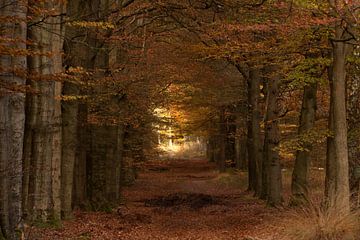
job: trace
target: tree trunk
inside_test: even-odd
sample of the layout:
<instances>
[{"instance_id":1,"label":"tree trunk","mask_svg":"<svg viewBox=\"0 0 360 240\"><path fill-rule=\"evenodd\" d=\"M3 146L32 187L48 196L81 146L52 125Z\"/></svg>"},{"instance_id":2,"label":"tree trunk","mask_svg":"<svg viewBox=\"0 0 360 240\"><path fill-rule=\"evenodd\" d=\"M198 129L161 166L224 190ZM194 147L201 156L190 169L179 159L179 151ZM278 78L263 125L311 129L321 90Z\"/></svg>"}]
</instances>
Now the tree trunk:
<instances>
[{"instance_id":1,"label":"tree trunk","mask_svg":"<svg viewBox=\"0 0 360 240\"><path fill-rule=\"evenodd\" d=\"M89 133L87 119L87 104L79 104L78 109L77 126L78 140L78 144L74 166L73 192L73 207L83 208L87 203L88 198L87 193L87 188L88 184L87 179L87 173L89 166L87 166L88 159L87 158L89 150Z\"/></svg>"},{"instance_id":2,"label":"tree trunk","mask_svg":"<svg viewBox=\"0 0 360 240\"><path fill-rule=\"evenodd\" d=\"M263 180L263 188L262 197L266 197L268 205L272 206L276 206L282 204L282 180L281 165L278 151L277 147L279 146L280 137L279 126L278 127L279 119L279 108L278 104L279 84L280 79L277 77L269 80L268 85L268 96L266 113L265 122L265 131L263 163L263 169L262 169L265 174ZM263 191L266 190L266 193Z\"/></svg>"},{"instance_id":3,"label":"tree trunk","mask_svg":"<svg viewBox=\"0 0 360 240\"><path fill-rule=\"evenodd\" d=\"M345 215L349 213L350 209L350 202L349 177L347 135L346 104L346 58L349 48L348 44L343 41L333 41L333 58L331 74L331 98L330 102L331 106L329 116L330 122L329 127L333 134L333 136L328 138L328 144L326 178L326 195L329 206L336 209L340 215ZM338 20L335 27L335 40L341 40L344 36L344 30L342 26L342 22Z\"/></svg>"},{"instance_id":4,"label":"tree trunk","mask_svg":"<svg viewBox=\"0 0 360 240\"><path fill-rule=\"evenodd\" d=\"M236 117L236 121L235 152L235 158L236 168L238 169L245 170L247 167L247 145L246 147L247 141L247 132L246 134L247 124L246 119L248 114L247 111L247 107L244 103L240 103L240 105L238 108L238 112Z\"/></svg>"},{"instance_id":5,"label":"tree trunk","mask_svg":"<svg viewBox=\"0 0 360 240\"><path fill-rule=\"evenodd\" d=\"M227 135L225 117L225 108L223 107L221 107L219 117L219 136L218 140L219 146L219 156L217 160L218 167L220 171L221 172L225 172L226 168L226 139Z\"/></svg>"},{"instance_id":6,"label":"tree trunk","mask_svg":"<svg viewBox=\"0 0 360 240\"><path fill-rule=\"evenodd\" d=\"M78 141L77 143L78 136L77 134L78 104L77 100L73 101L63 102L62 107L63 116L62 120L62 137L63 141L62 150L62 156L61 179L61 192L62 212L62 216L64 219L68 219L72 217L72 206L73 188L74 172ZM64 83L63 94L66 95L78 95L79 91L78 87L74 83Z\"/></svg>"},{"instance_id":7,"label":"tree trunk","mask_svg":"<svg viewBox=\"0 0 360 240\"><path fill-rule=\"evenodd\" d=\"M1 44L9 51L9 55L3 52L0 56L1 79L0 88L0 235L11 240L20 238L18 231L21 231L22 219L22 208L21 204L22 184L22 178L23 170L22 166L24 133L25 111L25 94L18 90L24 87L25 83L25 79L21 74L26 71L27 65L26 56L21 52L26 50L26 25L27 5L26 1L15 1L1 0L0 16L5 20L1 23L2 37L14 40L14 42L5 43ZM14 24L13 18L20 20ZM10 22L6 22L8 18Z\"/></svg>"},{"instance_id":8,"label":"tree trunk","mask_svg":"<svg viewBox=\"0 0 360 240\"><path fill-rule=\"evenodd\" d=\"M355 65L352 69L353 71L347 82L347 91L348 89L347 97L348 119L348 143L350 175L350 191L353 198L357 202L358 208L360 203L360 194L359 196L360 187L360 140L359 136L360 132L360 79L359 70ZM356 56L357 52L353 54Z\"/></svg>"},{"instance_id":9,"label":"tree trunk","mask_svg":"<svg viewBox=\"0 0 360 240\"><path fill-rule=\"evenodd\" d=\"M296 156L295 164L292 176L292 182L291 189L292 193L291 202L292 205L298 205L307 204L309 199L308 198L309 187L308 184L308 175L310 164L310 155L311 145L306 145L307 151L297 151ZM307 133L308 131L312 129L315 121L316 109L316 100L317 84L313 83L304 87L302 107L301 111L299 127L298 133L299 135Z\"/></svg>"},{"instance_id":10,"label":"tree trunk","mask_svg":"<svg viewBox=\"0 0 360 240\"><path fill-rule=\"evenodd\" d=\"M258 69L251 69L249 73L248 86L248 115L249 113L248 120L247 144L248 154L249 182L248 191L255 191L256 196L260 194L262 186L261 165L261 157L260 134L260 115L259 108L260 86L260 73Z\"/></svg>"},{"instance_id":11,"label":"tree trunk","mask_svg":"<svg viewBox=\"0 0 360 240\"><path fill-rule=\"evenodd\" d=\"M86 165L82 164L80 169L75 172L75 167L76 158L85 156L78 153L79 138L78 127L79 99L71 100L62 102L62 118L63 122L62 127L62 139L63 137L62 154L61 185L62 217L67 220L72 217L73 194L75 186L74 180L85 176L87 175L83 173L86 169ZM88 51L85 42L73 41L77 36L86 34L86 30L79 28L68 26L65 33L66 45L64 46L66 57L65 65L76 68L79 67L87 69L90 61L87 57L86 51ZM80 20L88 11L81 0L73 0L68 3L67 8L67 16L72 20ZM69 96L76 97L80 95L79 82L80 84L81 79L74 80L64 81L63 94L65 97ZM79 195L87 191L84 189L85 183L85 179L82 178L78 183L83 182L81 188L78 184L75 191L81 191ZM86 129L85 123L80 131L84 131ZM81 118L82 123L86 122L86 118ZM87 142L82 138L83 143ZM73 176L76 172L77 176Z\"/></svg>"},{"instance_id":12,"label":"tree trunk","mask_svg":"<svg viewBox=\"0 0 360 240\"><path fill-rule=\"evenodd\" d=\"M31 219L44 221L60 219L60 206L61 208L60 193L61 149L61 106L58 98L61 94L61 83L54 80L29 80L29 84L36 94L29 94L27 104L28 114L25 144L31 144L31 146L25 145L25 166L31 166L28 179L23 182L29 184L26 188L27 192L24 192L25 206L26 207ZM53 17L45 19L44 21L31 27L28 32L30 41L32 41L31 50L40 52L41 55L29 56L29 69L32 76L39 78L54 78L54 74L62 72L62 27L60 14L63 13L64 5L56 1L49 1L45 3L34 2L30 3L45 10L50 9L55 10L59 17ZM36 22L38 20L37 16L32 16ZM51 51L51 55L46 55Z\"/></svg>"}]
</instances>

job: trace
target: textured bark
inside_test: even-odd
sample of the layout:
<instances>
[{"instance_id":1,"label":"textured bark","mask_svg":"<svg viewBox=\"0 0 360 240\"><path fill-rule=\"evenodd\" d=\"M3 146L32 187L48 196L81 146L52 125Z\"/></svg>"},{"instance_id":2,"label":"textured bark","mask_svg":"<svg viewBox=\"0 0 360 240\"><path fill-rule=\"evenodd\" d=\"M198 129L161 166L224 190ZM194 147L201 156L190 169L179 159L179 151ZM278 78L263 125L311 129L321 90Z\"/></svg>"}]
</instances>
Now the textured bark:
<instances>
[{"instance_id":1,"label":"textured bark","mask_svg":"<svg viewBox=\"0 0 360 240\"><path fill-rule=\"evenodd\" d=\"M72 217L72 203L74 172L76 155L78 142L77 128L78 110L78 101L72 101L70 102L63 102L62 107L62 139L63 143L62 148L62 155L61 178L61 194L62 212L62 216L65 220ZM63 94L66 95L78 95L79 91L78 87L74 84L70 83L64 83Z\"/></svg>"},{"instance_id":2,"label":"textured bark","mask_svg":"<svg viewBox=\"0 0 360 240\"><path fill-rule=\"evenodd\" d=\"M124 134L122 121L119 121L114 124L109 122L98 125L92 124L87 127L90 134L90 143L86 159L87 192L86 194L91 205L95 210L106 209L119 205L120 197L121 171L123 159L123 140ZM119 62L116 46L110 46L90 33L88 43L91 47L88 58L92 61L88 66L97 70L94 76L96 80L107 77L111 65ZM115 119L120 120L121 118L123 104L122 100L123 96L115 96L115 97L104 100L109 109L117 109L116 111L108 112L104 114L112 114ZM109 10L109 1L104 0L102 1L91 1L87 3L90 7L90 12L99 12L98 17L103 20L106 16ZM102 109L104 102L90 102L88 108L88 114L103 114L97 110ZM101 95L109 95L109 92L114 90L105 86L100 86L96 89L92 89L93 93Z\"/></svg>"},{"instance_id":3,"label":"textured bark","mask_svg":"<svg viewBox=\"0 0 360 240\"><path fill-rule=\"evenodd\" d=\"M63 219L68 219L72 217L73 194L74 188L74 175L76 158L79 157L78 152L78 124L79 102L78 100L62 101L62 138L63 142L62 147L61 183L61 209ZM77 41L71 41L78 36L84 34L85 30L68 26L65 35L66 43L64 47L66 56L65 65L73 67L82 67L86 69L88 61L86 58L87 54L86 53L87 49L84 44ZM83 5L81 0L73 0L68 3L67 8L67 16L72 19L79 20L79 15L84 14L86 10ZM65 81L62 94L65 96L77 96L80 94L80 90L76 81ZM81 172L86 170L86 165L82 164L83 169L77 169L77 179L85 175ZM76 191L82 189L77 185ZM86 122L86 118L81 120ZM81 185L85 186L85 182Z\"/></svg>"},{"instance_id":4,"label":"textured bark","mask_svg":"<svg viewBox=\"0 0 360 240\"><path fill-rule=\"evenodd\" d=\"M240 103L236 118L236 128L235 149L235 159L236 167L237 169L246 170L247 166L248 157L247 154L247 132L246 134L247 124L246 119L248 114L247 111L247 107L244 103Z\"/></svg>"},{"instance_id":5,"label":"textured bark","mask_svg":"<svg viewBox=\"0 0 360 240\"><path fill-rule=\"evenodd\" d=\"M347 87L348 92L347 93L348 123L348 146L349 156L350 178L350 191L354 199L356 199L358 207L360 203L360 197L359 193L360 189L360 177L359 173L360 165L360 118L360 79L359 70L354 66L352 69L353 71L350 77L348 78Z\"/></svg>"},{"instance_id":6,"label":"textured bark","mask_svg":"<svg viewBox=\"0 0 360 240\"><path fill-rule=\"evenodd\" d=\"M63 218L71 218L72 207L82 208L86 206L88 201L87 187L89 184L87 181L87 175L91 166L88 162L88 158L90 142L90 136L88 124L88 106L87 102L75 100L76 101L65 101L62 103L63 109L63 146L62 150L63 154L62 159L62 214ZM66 60L65 64L70 67L80 67L86 70L90 70L94 69L96 54L96 43L95 36L89 33L89 29L69 26L66 29L66 39L65 46ZM95 12L99 10L99 1L95 1L73 0L68 2L67 9L67 15L71 20L80 21L96 21L96 16ZM87 94L87 88L83 89L79 89L77 82L64 82L63 94L73 96ZM80 39L79 36L85 36Z\"/></svg>"},{"instance_id":7,"label":"textured bark","mask_svg":"<svg viewBox=\"0 0 360 240\"><path fill-rule=\"evenodd\" d=\"M328 148L326 178L326 191L325 191L329 206L335 209L339 212L339 215L345 215L349 213L350 209L350 204L349 175L347 137L346 101L346 57L349 51L349 45L343 41L333 41L333 59L331 73L331 98L330 102L331 106L330 111L330 122L329 127L333 134L333 137L328 138ZM338 20L335 27L335 39L341 39L346 35L342 26L342 21Z\"/></svg>"},{"instance_id":8,"label":"textured bark","mask_svg":"<svg viewBox=\"0 0 360 240\"><path fill-rule=\"evenodd\" d=\"M281 165L279 155L277 148L279 145L280 140L279 123L279 107L278 103L279 85L279 81L280 81L278 77L274 77L273 79L269 80L268 85L268 96L266 113L265 120L265 137L264 141L263 162L263 172L266 173L265 178L263 178L263 188L262 197L266 196L267 201L268 205L273 206L280 205L282 202L282 184ZM266 190L266 193L263 191Z\"/></svg>"},{"instance_id":9,"label":"textured bark","mask_svg":"<svg viewBox=\"0 0 360 240\"><path fill-rule=\"evenodd\" d=\"M291 204L296 205L300 205L308 203L308 196L309 190L308 175L310 164L310 155L311 145L303 146L310 151L297 151L296 156L294 168L292 176L292 182L291 189L292 193ZM316 109L316 100L317 84L313 83L304 87L303 97L302 104L299 127L298 132L300 135L305 133L312 129L315 121Z\"/></svg>"},{"instance_id":10,"label":"textured bark","mask_svg":"<svg viewBox=\"0 0 360 240\"><path fill-rule=\"evenodd\" d=\"M249 178L249 182L248 191L255 191L256 196L261 193L262 184L261 163L260 128L260 115L259 108L260 86L260 71L257 69L251 69L249 73L248 86L248 102L249 106L248 115L248 124L247 141L248 157Z\"/></svg>"},{"instance_id":11,"label":"textured bark","mask_svg":"<svg viewBox=\"0 0 360 240\"><path fill-rule=\"evenodd\" d=\"M22 184L22 163L25 114L25 94L11 88L15 88L23 87L25 83L25 79L20 74L26 70L27 64L26 57L15 53L14 55L0 55L0 66L1 70L0 79L1 84L0 87L0 235L10 240L21 238L20 234L22 222L22 208L21 204ZM26 1L14 1L2 0L0 3L1 7L0 12L0 16L5 19L9 19L9 23L2 22L2 37L17 40L13 43L10 42L3 44L4 47L15 51L22 51L26 49L25 41L26 39L26 18L27 10ZM10 22L12 18L18 19L19 23Z\"/></svg>"},{"instance_id":12,"label":"textured bark","mask_svg":"<svg viewBox=\"0 0 360 240\"><path fill-rule=\"evenodd\" d=\"M26 191L24 191L24 206L29 214L30 219L46 221L56 219L60 219L60 186L61 150L61 107L59 97L61 93L61 83L53 80L45 81L33 80L29 80L28 83L37 94L28 94L27 111L25 148L25 166L31 166L29 169L29 175L24 182ZM62 72L62 33L61 16L46 19L37 26L32 26L28 31L29 38L33 43L30 50L39 51L42 55L31 56L28 58L29 64L29 71L33 76L46 77ZM59 14L63 12L63 4L56 0L44 3L34 2L28 3L42 8L56 10ZM50 57L45 55L51 51Z\"/></svg>"},{"instance_id":13,"label":"textured bark","mask_svg":"<svg viewBox=\"0 0 360 240\"><path fill-rule=\"evenodd\" d=\"M114 126L93 126L91 130L91 153L90 157L91 165L91 170L88 174L89 185L88 192L92 206L98 210L116 206L120 200L120 179L123 144L123 131L120 127Z\"/></svg>"},{"instance_id":14,"label":"textured bark","mask_svg":"<svg viewBox=\"0 0 360 240\"><path fill-rule=\"evenodd\" d=\"M74 207L81 208L85 206L88 198L87 193L87 172L88 168L87 163L87 157L89 150L89 134L87 120L87 104L79 104L78 111L77 131L78 135L78 144L74 166L73 193L73 203Z\"/></svg>"}]
</instances>

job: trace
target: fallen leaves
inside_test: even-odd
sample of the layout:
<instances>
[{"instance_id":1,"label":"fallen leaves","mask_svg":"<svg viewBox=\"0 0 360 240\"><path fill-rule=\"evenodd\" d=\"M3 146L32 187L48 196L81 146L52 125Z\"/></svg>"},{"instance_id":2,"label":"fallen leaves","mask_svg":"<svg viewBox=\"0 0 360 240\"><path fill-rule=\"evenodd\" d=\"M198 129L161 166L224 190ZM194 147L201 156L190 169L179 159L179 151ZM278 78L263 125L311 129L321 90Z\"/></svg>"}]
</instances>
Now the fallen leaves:
<instances>
[{"instance_id":1,"label":"fallen leaves","mask_svg":"<svg viewBox=\"0 0 360 240\"><path fill-rule=\"evenodd\" d=\"M29 231L28 238L33 240L37 239L96 240L116 239L133 240L181 240L232 240L256 240L275 239L280 229L276 224L284 214L276 209L267 208L263 202L254 198L237 184L231 185L224 185L214 165L203 160L176 160L172 161L148 163L144 168L142 173L134 185L124 189L123 195L125 200L124 204L110 213L77 211L73 220L64 222L60 229L44 229L34 228ZM153 171L158 163L161 169L166 167L167 171ZM241 174L240 181L246 181L246 176Z\"/></svg>"}]
</instances>

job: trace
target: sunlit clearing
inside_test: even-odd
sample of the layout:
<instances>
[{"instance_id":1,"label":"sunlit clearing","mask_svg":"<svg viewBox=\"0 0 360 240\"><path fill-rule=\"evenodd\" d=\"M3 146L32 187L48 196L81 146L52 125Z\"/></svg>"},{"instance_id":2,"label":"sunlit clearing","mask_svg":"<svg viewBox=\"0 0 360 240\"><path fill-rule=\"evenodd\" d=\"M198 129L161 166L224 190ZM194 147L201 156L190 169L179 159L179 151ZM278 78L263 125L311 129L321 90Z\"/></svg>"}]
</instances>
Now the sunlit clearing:
<instances>
[{"instance_id":1,"label":"sunlit clearing","mask_svg":"<svg viewBox=\"0 0 360 240\"><path fill-rule=\"evenodd\" d=\"M157 108L154 113L159 119L159 123L153 127L157 128L158 142L158 148L161 153L161 157L182 158L192 158L204 156L206 151L206 146L205 141L203 137L185 134L182 128L182 121L184 117L182 112L160 108L162 109Z\"/></svg>"},{"instance_id":2,"label":"sunlit clearing","mask_svg":"<svg viewBox=\"0 0 360 240\"><path fill-rule=\"evenodd\" d=\"M180 151L181 150L181 146L180 144L172 143L173 142L169 140L169 142L164 142L159 144L159 146L160 150L161 150L168 153L176 153Z\"/></svg>"}]
</instances>

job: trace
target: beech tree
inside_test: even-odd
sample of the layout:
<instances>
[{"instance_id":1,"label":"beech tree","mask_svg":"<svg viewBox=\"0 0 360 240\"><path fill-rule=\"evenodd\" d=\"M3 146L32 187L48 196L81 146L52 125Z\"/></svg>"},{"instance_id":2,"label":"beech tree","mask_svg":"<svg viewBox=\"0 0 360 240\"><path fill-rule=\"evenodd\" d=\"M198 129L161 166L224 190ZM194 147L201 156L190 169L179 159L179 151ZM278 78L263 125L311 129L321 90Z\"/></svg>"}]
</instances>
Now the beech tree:
<instances>
[{"instance_id":1,"label":"beech tree","mask_svg":"<svg viewBox=\"0 0 360 240\"><path fill-rule=\"evenodd\" d=\"M30 11L28 16L32 18L32 22L28 24L28 38L30 42L29 50L38 53L35 55L30 55L28 61L29 73L31 77L27 79L27 83L34 92L27 95L26 112L27 117L26 122L24 148L24 163L23 202L24 210L27 212L30 219L46 221L52 219L60 220L60 211L61 205L60 200L61 142L61 107L59 98L61 94L61 84L56 76L62 72L62 49L63 39L62 16L65 6L62 1L51 1L46 3L32 2L28 4L34 7ZM35 13L35 9L41 10Z\"/></svg>"},{"instance_id":2,"label":"beech tree","mask_svg":"<svg viewBox=\"0 0 360 240\"><path fill-rule=\"evenodd\" d=\"M4 0L0 2L1 30L0 81L0 184L0 238L17 239L18 233L22 228L23 219L22 212L22 197L21 199L23 170L22 166L25 112L25 87L27 63L26 57L27 53L26 48L26 39L27 33L26 28L27 6L25 1L12 1Z\"/></svg>"}]
</instances>

